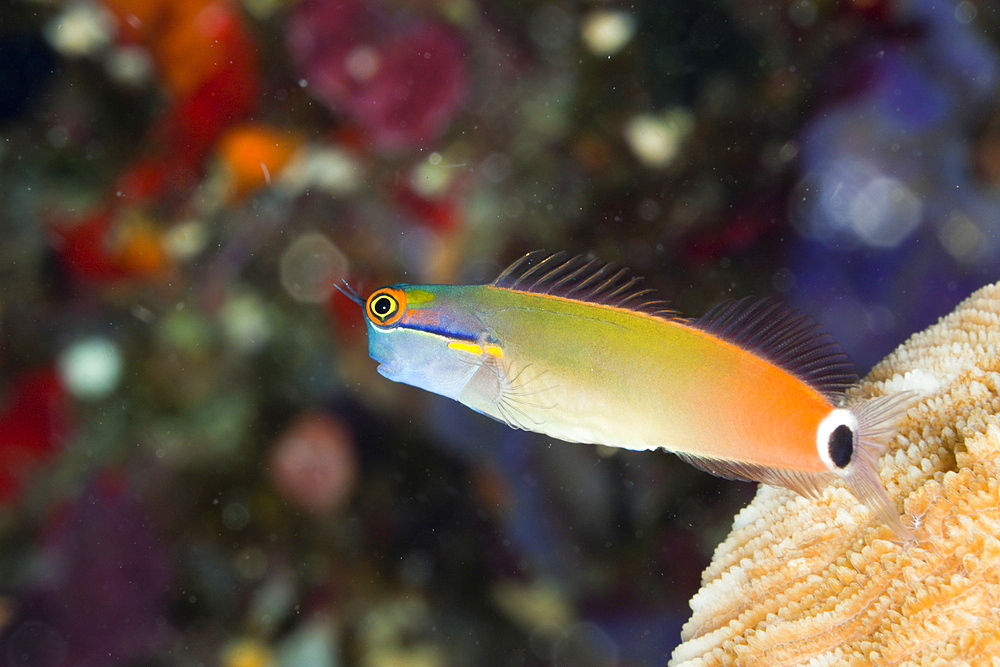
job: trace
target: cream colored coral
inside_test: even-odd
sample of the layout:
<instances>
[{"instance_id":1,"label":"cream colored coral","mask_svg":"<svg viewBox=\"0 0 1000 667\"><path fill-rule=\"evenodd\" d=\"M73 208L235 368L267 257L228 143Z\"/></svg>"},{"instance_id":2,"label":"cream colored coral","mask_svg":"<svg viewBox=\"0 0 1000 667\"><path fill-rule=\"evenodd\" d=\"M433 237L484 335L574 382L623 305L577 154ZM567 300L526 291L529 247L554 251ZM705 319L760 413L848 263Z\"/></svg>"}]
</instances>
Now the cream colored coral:
<instances>
[{"instance_id":1,"label":"cream colored coral","mask_svg":"<svg viewBox=\"0 0 1000 667\"><path fill-rule=\"evenodd\" d=\"M692 613L670 663L675 667L738 665L1000 665L1000 328L1000 283L978 290L949 315L925 331L915 335L872 370L858 390L861 395L880 395L909 388L925 394L907 413L882 462L882 480L905 513L903 521L912 527L918 541L902 542L836 481L819 500L807 500L787 490L762 485L752 503L736 517L731 534L718 548L691 603Z\"/></svg>"}]
</instances>

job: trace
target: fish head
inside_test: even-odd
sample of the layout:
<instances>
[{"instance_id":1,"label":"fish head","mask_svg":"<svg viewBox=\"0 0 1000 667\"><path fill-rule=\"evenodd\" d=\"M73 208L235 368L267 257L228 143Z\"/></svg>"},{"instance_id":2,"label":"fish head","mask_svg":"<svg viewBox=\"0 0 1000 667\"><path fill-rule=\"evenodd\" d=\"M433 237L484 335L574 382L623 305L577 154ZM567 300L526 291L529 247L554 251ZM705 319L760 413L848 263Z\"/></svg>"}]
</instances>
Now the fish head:
<instances>
[{"instance_id":1,"label":"fish head","mask_svg":"<svg viewBox=\"0 0 1000 667\"><path fill-rule=\"evenodd\" d=\"M457 317L442 303L431 306L435 296L426 289L404 285L394 285L377 290L365 301L365 310L370 356L379 363L378 372L388 379L418 387L451 398L456 398L479 367L472 354L454 349L455 338L468 334L454 332L448 327L455 327Z\"/></svg>"}]
</instances>

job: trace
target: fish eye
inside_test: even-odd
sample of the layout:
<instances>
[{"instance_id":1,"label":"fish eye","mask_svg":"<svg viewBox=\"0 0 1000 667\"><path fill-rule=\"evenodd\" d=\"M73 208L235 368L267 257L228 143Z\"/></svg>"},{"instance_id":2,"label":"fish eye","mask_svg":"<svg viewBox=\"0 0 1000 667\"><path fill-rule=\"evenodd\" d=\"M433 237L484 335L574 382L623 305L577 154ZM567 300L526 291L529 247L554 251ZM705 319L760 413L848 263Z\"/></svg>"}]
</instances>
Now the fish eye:
<instances>
[{"instance_id":1,"label":"fish eye","mask_svg":"<svg viewBox=\"0 0 1000 667\"><path fill-rule=\"evenodd\" d=\"M373 293L367 300L366 311L369 318L378 326L391 326L399 321L405 308L406 300L405 294L400 290L393 288L383 288Z\"/></svg>"}]
</instances>

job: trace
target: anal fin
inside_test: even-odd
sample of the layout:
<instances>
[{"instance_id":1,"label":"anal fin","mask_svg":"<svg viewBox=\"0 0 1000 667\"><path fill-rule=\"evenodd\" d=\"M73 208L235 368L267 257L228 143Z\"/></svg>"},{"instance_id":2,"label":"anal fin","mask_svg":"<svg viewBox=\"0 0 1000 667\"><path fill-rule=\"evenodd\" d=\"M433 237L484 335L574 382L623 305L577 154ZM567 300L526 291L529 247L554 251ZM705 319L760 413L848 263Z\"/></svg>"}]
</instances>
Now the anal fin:
<instances>
[{"instance_id":1,"label":"anal fin","mask_svg":"<svg viewBox=\"0 0 1000 667\"><path fill-rule=\"evenodd\" d=\"M807 472L782 469L736 461L698 456L685 453L676 453L681 459L693 466L714 475L728 479L757 482L789 489L807 498L818 498L824 489L835 476L833 473L821 472Z\"/></svg>"}]
</instances>

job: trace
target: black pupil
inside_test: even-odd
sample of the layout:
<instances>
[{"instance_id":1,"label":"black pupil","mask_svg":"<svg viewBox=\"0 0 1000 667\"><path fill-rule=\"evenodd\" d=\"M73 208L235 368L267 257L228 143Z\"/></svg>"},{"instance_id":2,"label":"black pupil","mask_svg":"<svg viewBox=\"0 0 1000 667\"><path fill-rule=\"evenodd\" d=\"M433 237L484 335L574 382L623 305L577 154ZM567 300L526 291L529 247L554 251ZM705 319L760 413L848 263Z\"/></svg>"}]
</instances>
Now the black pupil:
<instances>
[{"instance_id":1,"label":"black pupil","mask_svg":"<svg viewBox=\"0 0 1000 667\"><path fill-rule=\"evenodd\" d=\"M375 314L384 317L390 314L393 309L393 300L389 297L383 296L377 298L372 305L372 309Z\"/></svg>"},{"instance_id":2,"label":"black pupil","mask_svg":"<svg viewBox=\"0 0 1000 667\"><path fill-rule=\"evenodd\" d=\"M834 429L829 438L829 452L832 462L839 468L845 467L851 460L853 453L854 446L853 441L853 433L847 425L840 425Z\"/></svg>"}]
</instances>

